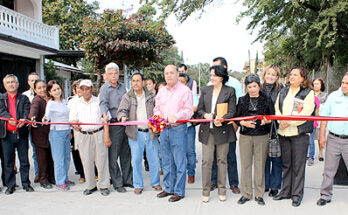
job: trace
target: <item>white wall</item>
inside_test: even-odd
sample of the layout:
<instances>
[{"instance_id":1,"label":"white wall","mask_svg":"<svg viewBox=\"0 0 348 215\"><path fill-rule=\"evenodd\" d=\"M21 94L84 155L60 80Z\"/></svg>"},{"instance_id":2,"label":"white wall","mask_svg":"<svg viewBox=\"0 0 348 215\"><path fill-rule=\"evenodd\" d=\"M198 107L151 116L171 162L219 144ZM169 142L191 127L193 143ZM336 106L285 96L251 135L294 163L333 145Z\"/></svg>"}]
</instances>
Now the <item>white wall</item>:
<instances>
[{"instance_id":1,"label":"white wall","mask_svg":"<svg viewBox=\"0 0 348 215\"><path fill-rule=\"evenodd\" d=\"M42 0L15 0L15 11L16 11L24 15L32 18L38 21L42 22Z\"/></svg>"}]
</instances>

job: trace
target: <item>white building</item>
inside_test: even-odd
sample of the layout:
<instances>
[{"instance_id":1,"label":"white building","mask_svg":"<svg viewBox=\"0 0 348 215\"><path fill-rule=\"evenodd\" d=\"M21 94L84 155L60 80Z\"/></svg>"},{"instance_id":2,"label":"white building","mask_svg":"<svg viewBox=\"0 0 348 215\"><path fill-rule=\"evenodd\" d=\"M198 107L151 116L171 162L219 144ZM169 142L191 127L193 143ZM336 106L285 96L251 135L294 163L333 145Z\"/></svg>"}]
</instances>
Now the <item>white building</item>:
<instances>
[{"instance_id":1,"label":"white building","mask_svg":"<svg viewBox=\"0 0 348 215\"><path fill-rule=\"evenodd\" d=\"M54 26L49 26L42 23L42 0L0 0L0 80L7 74L11 73L16 75L21 83L19 91L23 91L28 88L27 84L27 75L31 72L37 72L42 77L44 76L43 71L43 65L44 63L43 56L58 53L59 47L59 29ZM4 89L1 80L0 88L0 92L4 92Z\"/></svg>"}]
</instances>

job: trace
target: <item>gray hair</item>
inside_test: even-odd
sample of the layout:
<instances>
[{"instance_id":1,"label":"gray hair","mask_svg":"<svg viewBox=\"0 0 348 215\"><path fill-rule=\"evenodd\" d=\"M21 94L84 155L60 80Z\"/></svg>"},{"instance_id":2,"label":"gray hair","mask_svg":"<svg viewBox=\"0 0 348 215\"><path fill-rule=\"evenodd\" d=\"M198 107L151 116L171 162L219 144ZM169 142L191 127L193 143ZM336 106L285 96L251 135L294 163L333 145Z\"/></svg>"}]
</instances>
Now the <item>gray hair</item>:
<instances>
[{"instance_id":1,"label":"gray hair","mask_svg":"<svg viewBox=\"0 0 348 215\"><path fill-rule=\"evenodd\" d=\"M106 74L109 69L114 69L118 71L119 73L119 68L117 64L112 62L108 64L107 64L105 68L105 72Z\"/></svg>"},{"instance_id":2,"label":"gray hair","mask_svg":"<svg viewBox=\"0 0 348 215\"><path fill-rule=\"evenodd\" d=\"M9 78L14 78L17 83L19 82L17 76L16 76L13 74L7 74L3 79L3 84L5 84L5 80Z\"/></svg>"}]
</instances>

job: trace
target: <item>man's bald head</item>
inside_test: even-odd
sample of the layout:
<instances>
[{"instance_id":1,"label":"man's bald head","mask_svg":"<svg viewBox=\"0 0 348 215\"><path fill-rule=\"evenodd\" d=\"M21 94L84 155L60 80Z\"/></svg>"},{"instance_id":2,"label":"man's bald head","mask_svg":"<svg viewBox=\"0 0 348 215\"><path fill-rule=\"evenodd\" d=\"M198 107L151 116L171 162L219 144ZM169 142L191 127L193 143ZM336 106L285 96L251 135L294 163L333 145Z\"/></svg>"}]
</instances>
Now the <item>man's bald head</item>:
<instances>
[{"instance_id":1,"label":"man's bald head","mask_svg":"<svg viewBox=\"0 0 348 215\"><path fill-rule=\"evenodd\" d=\"M168 87L172 88L173 87L177 84L178 80L179 74L175 65L173 65L169 64L171 65L167 65L164 70L164 74L166 82Z\"/></svg>"}]
</instances>

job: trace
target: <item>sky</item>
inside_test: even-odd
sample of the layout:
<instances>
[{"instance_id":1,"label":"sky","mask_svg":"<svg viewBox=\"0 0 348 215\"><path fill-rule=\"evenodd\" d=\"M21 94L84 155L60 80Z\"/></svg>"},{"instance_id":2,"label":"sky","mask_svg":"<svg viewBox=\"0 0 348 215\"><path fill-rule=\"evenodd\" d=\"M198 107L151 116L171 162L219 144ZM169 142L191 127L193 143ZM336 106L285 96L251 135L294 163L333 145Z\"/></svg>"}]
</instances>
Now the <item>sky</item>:
<instances>
[{"instance_id":1,"label":"sky","mask_svg":"<svg viewBox=\"0 0 348 215\"><path fill-rule=\"evenodd\" d=\"M259 59L263 58L262 52L264 45L258 42L252 43L256 37L256 31L253 36L246 29L249 19L245 19L237 25L235 19L243 9L242 0L223 0L208 6L205 13L199 18L199 13L192 14L184 23L179 23L174 16L169 17L166 23L169 33L173 36L180 53L183 52L185 64L212 63L213 58L220 56L225 57L228 63L229 69L236 71L242 71L244 62L248 60L248 50L250 50L250 58L255 58L257 51ZM99 13L106 9L126 9L133 8L134 14L139 7L139 0L98 0L100 8ZM91 3L94 0L86 0Z\"/></svg>"}]
</instances>

